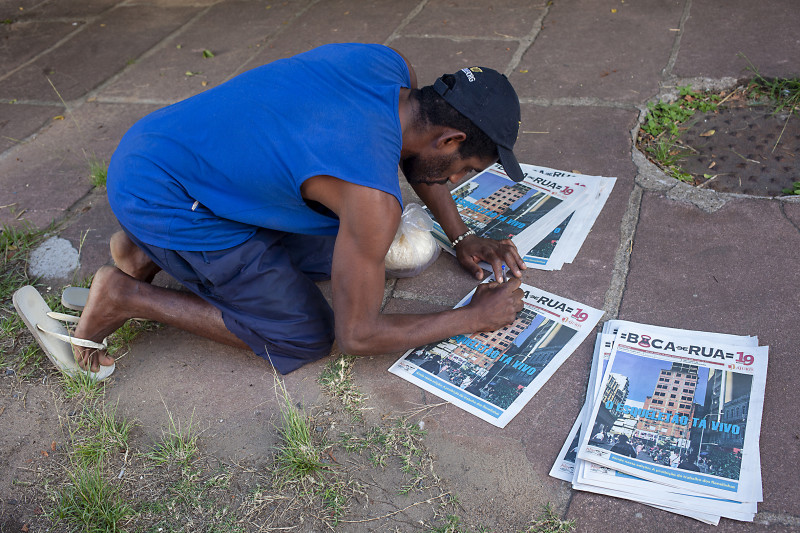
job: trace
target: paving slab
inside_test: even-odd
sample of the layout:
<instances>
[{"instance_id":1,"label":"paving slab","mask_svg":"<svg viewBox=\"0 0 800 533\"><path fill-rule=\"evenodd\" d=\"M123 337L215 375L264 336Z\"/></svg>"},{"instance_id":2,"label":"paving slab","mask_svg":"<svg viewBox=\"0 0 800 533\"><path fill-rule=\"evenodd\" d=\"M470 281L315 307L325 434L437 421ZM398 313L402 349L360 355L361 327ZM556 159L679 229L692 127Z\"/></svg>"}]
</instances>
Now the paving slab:
<instances>
[{"instance_id":1,"label":"paving slab","mask_svg":"<svg viewBox=\"0 0 800 533\"><path fill-rule=\"evenodd\" d=\"M422 10L403 30L403 34L442 36L449 36L461 39L497 39L511 41L525 36L530 33L535 24L545 12L543 7L537 8L491 3L479 4L474 2L468 5L450 0L431 0Z\"/></svg>"},{"instance_id":2,"label":"paving slab","mask_svg":"<svg viewBox=\"0 0 800 533\"><path fill-rule=\"evenodd\" d=\"M0 205L15 203L15 213L6 209L0 210L0 221L14 223L18 220L26 220L38 227L45 227L53 220L60 219L64 211L89 192L92 186L89 180L89 160L94 159L107 162L125 131L137 120L157 107L144 105L128 106L89 103L66 115L65 119L53 121L31 141L11 148L0 161ZM16 214L23 210L25 214L16 219Z\"/></svg>"},{"instance_id":3,"label":"paving slab","mask_svg":"<svg viewBox=\"0 0 800 533\"><path fill-rule=\"evenodd\" d=\"M181 100L224 82L253 57L264 43L278 31L284 30L297 13L305 9L309 1L272 4L248 1L227 1L214 5L178 35L164 42L156 52L127 70L123 75L98 93L98 99L156 100L174 102ZM235 32L219 31L219 28L236 28ZM203 57L206 50L212 53L214 57Z\"/></svg>"},{"instance_id":4,"label":"paving slab","mask_svg":"<svg viewBox=\"0 0 800 533\"><path fill-rule=\"evenodd\" d=\"M62 39L79 28L83 23L75 24L65 21L15 21L9 24L0 24L0 74L0 79L5 78L10 72L56 44Z\"/></svg>"},{"instance_id":5,"label":"paving slab","mask_svg":"<svg viewBox=\"0 0 800 533\"><path fill-rule=\"evenodd\" d=\"M400 36L388 44L399 51L409 60L416 72L419 87L432 84L442 74L455 72L462 68L472 66L486 66L502 72L510 62L517 47L516 43L501 41L476 39L472 40L457 40L449 38L432 37L428 38ZM433 49L437 53L430 53Z\"/></svg>"},{"instance_id":6,"label":"paving slab","mask_svg":"<svg viewBox=\"0 0 800 533\"><path fill-rule=\"evenodd\" d=\"M131 347L130 354L117 359L113 382L108 388L109 401L118 404L118 412L126 417L140 421L144 447L160 439L162 428L169 428L168 411L185 424L191 420L202 433L205 445L214 450L218 457L244 459L263 464L271 458L278 440L274 425L279 412L273 371L268 362L248 351L229 347L174 329L165 327L156 331L142 333ZM320 392L316 381L325 360L305 366L283 378L292 401L304 405L319 403Z\"/></svg>"},{"instance_id":7,"label":"paving slab","mask_svg":"<svg viewBox=\"0 0 800 533\"><path fill-rule=\"evenodd\" d=\"M315 3L287 25L286 29L269 42L248 64L241 67L240 72L284 57L288 57L327 43L350 42L384 43L395 29L418 3L414 0L372 0L354 3L343 0L333 0L326 2Z\"/></svg>"},{"instance_id":8,"label":"paving slab","mask_svg":"<svg viewBox=\"0 0 800 533\"><path fill-rule=\"evenodd\" d=\"M0 142L0 152L17 145L49 123L55 117L64 115L64 106L38 106L22 104L13 104L1 103L0 108Z\"/></svg>"},{"instance_id":9,"label":"paving slab","mask_svg":"<svg viewBox=\"0 0 800 533\"><path fill-rule=\"evenodd\" d=\"M526 53L510 78L521 98L557 98L561 97L596 98L626 102L642 102L657 94L661 71L667 64L676 35L671 29L678 28L684 2L649 0L635 2L578 0L574 2L556 2L550 7L541 32Z\"/></svg>"},{"instance_id":10,"label":"paving slab","mask_svg":"<svg viewBox=\"0 0 800 533\"><path fill-rule=\"evenodd\" d=\"M11 99L15 98L47 101L72 100L82 96L122 69L186 22L197 12L199 8L189 7L159 8L147 5L131 5L117 8L87 24L67 42L40 57L27 66L14 73L0 84L0 98ZM91 59L87 61L87 53Z\"/></svg>"},{"instance_id":11,"label":"paving slab","mask_svg":"<svg viewBox=\"0 0 800 533\"><path fill-rule=\"evenodd\" d=\"M780 202L763 200L739 200L730 202L712 215L689 205L672 202L655 193L645 193L643 201L620 318L663 326L758 336L760 344L771 346L761 435L764 502L759 509L779 513L800 514L800 500L796 483L800 461L800 443L796 427L784 422L793 417L793 406L800 401L800 393L794 385L796 347L800 339L795 323L800 297L796 287L798 278L789 266L800 262L800 230L782 214Z\"/></svg>"},{"instance_id":12,"label":"paving slab","mask_svg":"<svg viewBox=\"0 0 800 533\"><path fill-rule=\"evenodd\" d=\"M743 54L765 76L795 77L800 75L800 35L797 31L797 4L791 0L775 0L766 3L736 2L735 7L728 3L704 2L692 2L673 73L680 77L751 77L752 73L747 71L748 61L738 55Z\"/></svg>"}]
</instances>

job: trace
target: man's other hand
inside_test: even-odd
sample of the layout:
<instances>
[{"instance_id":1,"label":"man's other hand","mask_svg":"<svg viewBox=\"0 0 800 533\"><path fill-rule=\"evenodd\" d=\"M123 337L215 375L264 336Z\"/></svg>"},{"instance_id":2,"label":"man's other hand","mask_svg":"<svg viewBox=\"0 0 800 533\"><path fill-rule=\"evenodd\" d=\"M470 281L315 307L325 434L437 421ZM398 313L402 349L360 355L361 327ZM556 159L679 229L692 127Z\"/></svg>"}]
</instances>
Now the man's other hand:
<instances>
[{"instance_id":1,"label":"man's other hand","mask_svg":"<svg viewBox=\"0 0 800 533\"><path fill-rule=\"evenodd\" d=\"M509 239L499 240L489 239L471 235L462 240L455 248L456 255L461 265L477 279L481 281L484 277L484 270L478 265L478 261L484 261L490 264L497 280L503 280L502 265L506 265L515 278L520 278L526 266L519 254L515 244Z\"/></svg>"},{"instance_id":2,"label":"man's other hand","mask_svg":"<svg viewBox=\"0 0 800 533\"><path fill-rule=\"evenodd\" d=\"M476 290L468 307L473 308L477 316L477 326L476 331L485 332L498 330L514 321L518 312L523 309L523 292L521 288L521 282L520 278L515 278L505 283L492 282L479 285Z\"/></svg>"}]
</instances>

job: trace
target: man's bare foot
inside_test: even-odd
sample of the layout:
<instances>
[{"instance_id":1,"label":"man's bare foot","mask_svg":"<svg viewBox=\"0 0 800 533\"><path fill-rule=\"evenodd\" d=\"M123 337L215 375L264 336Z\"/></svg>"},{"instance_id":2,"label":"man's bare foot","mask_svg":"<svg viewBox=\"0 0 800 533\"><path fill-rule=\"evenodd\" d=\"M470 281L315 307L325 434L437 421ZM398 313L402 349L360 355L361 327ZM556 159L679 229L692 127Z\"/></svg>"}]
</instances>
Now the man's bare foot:
<instances>
[{"instance_id":1,"label":"man's bare foot","mask_svg":"<svg viewBox=\"0 0 800 533\"><path fill-rule=\"evenodd\" d=\"M115 267L109 266L103 266L94 276L86 304L74 333L75 337L99 342L122 326L132 316L126 306L126 295L136 291L136 285L142 283ZM73 346L76 361L81 368L97 371L101 365L107 366L114 363L114 359L102 351Z\"/></svg>"},{"instance_id":2,"label":"man's bare foot","mask_svg":"<svg viewBox=\"0 0 800 533\"><path fill-rule=\"evenodd\" d=\"M128 236L125 232L121 230L112 235L110 242L110 246L112 257L116 265L121 271L138 280L150 283L158 272L161 270Z\"/></svg>"}]
</instances>

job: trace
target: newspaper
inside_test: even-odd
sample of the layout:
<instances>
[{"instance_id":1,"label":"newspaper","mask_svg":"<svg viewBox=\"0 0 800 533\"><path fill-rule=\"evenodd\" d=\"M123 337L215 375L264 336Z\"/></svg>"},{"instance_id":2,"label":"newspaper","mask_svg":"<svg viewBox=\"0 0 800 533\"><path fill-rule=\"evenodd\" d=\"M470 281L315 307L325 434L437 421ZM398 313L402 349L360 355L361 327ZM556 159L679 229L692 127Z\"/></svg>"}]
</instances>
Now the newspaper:
<instances>
[{"instance_id":1,"label":"newspaper","mask_svg":"<svg viewBox=\"0 0 800 533\"><path fill-rule=\"evenodd\" d=\"M522 283L524 307L512 324L495 332L460 335L408 351L388 370L393 373L494 425L502 428L515 416L589 334L602 316L602 311ZM472 297L473 290L455 308L467 305Z\"/></svg>"},{"instance_id":2,"label":"newspaper","mask_svg":"<svg viewBox=\"0 0 800 533\"><path fill-rule=\"evenodd\" d=\"M546 270L558 270L565 264L573 261L607 200L616 181L613 177L592 176L554 170L543 167L528 166L528 172L532 175L537 175L549 177L554 175L571 179L574 186L585 193L573 203L574 210L554 227L538 225L525 233L526 245L523 260L530 267Z\"/></svg>"},{"instance_id":3,"label":"newspaper","mask_svg":"<svg viewBox=\"0 0 800 533\"><path fill-rule=\"evenodd\" d=\"M531 228L539 227L549 231L562 222L574 209L575 201L585 192L584 188L576 187L572 178L561 175L544 175L530 165L520 165L526 177L517 184L506 175L501 165L495 164L453 190L451 194L464 223L480 237L498 239L511 239L520 250L527 249L536 244L530 242ZM441 226L435 222L432 233L445 249L454 253L449 240Z\"/></svg>"},{"instance_id":4,"label":"newspaper","mask_svg":"<svg viewBox=\"0 0 800 533\"><path fill-rule=\"evenodd\" d=\"M718 523L720 516L739 520L752 521L757 510L755 502L742 502L720 498L714 498L688 490L677 489L621 473L612 469L584 461L575 457L579 443L582 439L581 428L585 426L602 383L602 378L619 328L627 325L647 328L649 334L689 336L694 339L710 342L733 344L741 348L749 348L758 346L758 338L703 332L697 332L637 324L623 321L614 320L604 323L603 333L599 335L596 342L586 403L559 453L550 474L559 479L572 482L575 490L585 490L628 499L687 516L712 524ZM756 454L758 476L756 482L760 492L760 457Z\"/></svg>"},{"instance_id":5,"label":"newspaper","mask_svg":"<svg viewBox=\"0 0 800 533\"><path fill-rule=\"evenodd\" d=\"M758 455L760 425L769 348L725 344L712 340L702 340L690 335L666 335L643 326L625 326L620 328L603 380L602 395L593 404L593 408L578 450L578 458L634 476L693 493L741 502L761 501L760 466ZM616 435L627 435L622 443L610 440Z\"/></svg>"}]
</instances>

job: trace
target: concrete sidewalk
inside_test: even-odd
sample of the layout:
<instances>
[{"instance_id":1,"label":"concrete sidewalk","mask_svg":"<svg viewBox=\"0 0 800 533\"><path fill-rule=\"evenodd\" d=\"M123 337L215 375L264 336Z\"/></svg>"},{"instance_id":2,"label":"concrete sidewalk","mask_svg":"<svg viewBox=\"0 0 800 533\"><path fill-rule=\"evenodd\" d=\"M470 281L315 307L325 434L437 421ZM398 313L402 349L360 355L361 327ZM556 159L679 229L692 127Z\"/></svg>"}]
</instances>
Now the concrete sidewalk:
<instances>
[{"instance_id":1,"label":"concrete sidewalk","mask_svg":"<svg viewBox=\"0 0 800 533\"><path fill-rule=\"evenodd\" d=\"M607 311L606 316L665 326L756 336L771 349L761 440L764 498L754 524L724 520L717 528L631 502L578 492L547 474L583 402L593 347L587 340L502 432L453 407L426 421L427 443L438 457L441 471L474 519L496 531L523 530L533 511L549 500L560 514L577 521L579 531L800 531L800 432L791 421L800 396L795 358L800 340L800 202L720 194L679 184L653 168L634 147L635 132L646 103L688 82L695 88L724 87L749 74L743 54L766 76L800 76L800 11L795 0L703 2L692 0L575 0L535 1L425 0L315 1L91 0L65 3L54 0L1 0L0 7L0 223L27 221L42 228L55 219L68 222L59 234L81 249L80 279L109 260L108 237L119 228L101 190L91 188L87 161L108 159L125 130L144 114L217 85L249 68L326 43L350 41L385 43L401 51L415 67L421 86L443 73L479 63L507 73L522 102L522 129L516 151L520 162L618 178L614 191L574 263L557 272L527 271L525 282ZM110 394L120 397L120 407L148 414L147 399L162 390L166 399L185 402L176 412L215 422L211 444L219 453L267 457L275 435L266 435L251 411L264 401L257 386L233 400L243 375L268 375L262 360L168 329L147 335L119 367ZM387 312L433 311L453 306L475 283L446 253L419 277L387 284ZM399 413L414 405L439 401L385 371L399 353L359 360L356 377L376 413ZM289 375L286 386L312 401L322 361ZM147 364L157 356L164 361L174 382ZM800 180L800 160L791 159Z\"/></svg>"}]
</instances>

